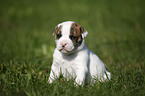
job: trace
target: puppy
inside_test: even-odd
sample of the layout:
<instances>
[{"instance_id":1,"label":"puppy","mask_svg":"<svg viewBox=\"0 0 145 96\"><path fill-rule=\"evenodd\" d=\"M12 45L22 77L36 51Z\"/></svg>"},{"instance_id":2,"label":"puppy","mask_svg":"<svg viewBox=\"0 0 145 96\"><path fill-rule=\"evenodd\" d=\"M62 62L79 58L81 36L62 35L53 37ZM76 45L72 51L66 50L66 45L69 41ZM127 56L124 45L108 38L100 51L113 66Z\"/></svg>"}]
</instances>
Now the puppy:
<instances>
[{"instance_id":1,"label":"puppy","mask_svg":"<svg viewBox=\"0 0 145 96\"><path fill-rule=\"evenodd\" d=\"M51 70L49 79L49 83L52 83L55 79L59 78L60 74L62 74L67 80L71 79L75 79L75 85L81 85L91 82L96 83L94 82L98 80L101 81L110 80L111 74L106 70L105 66L101 60L99 59L97 55L88 49L84 42L84 38L87 36L88 32L80 25L72 21L67 21L57 25L54 30L53 35L55 35L56 48L53 55L53 63L51 67Z\"/></svg>"}]
</instances>

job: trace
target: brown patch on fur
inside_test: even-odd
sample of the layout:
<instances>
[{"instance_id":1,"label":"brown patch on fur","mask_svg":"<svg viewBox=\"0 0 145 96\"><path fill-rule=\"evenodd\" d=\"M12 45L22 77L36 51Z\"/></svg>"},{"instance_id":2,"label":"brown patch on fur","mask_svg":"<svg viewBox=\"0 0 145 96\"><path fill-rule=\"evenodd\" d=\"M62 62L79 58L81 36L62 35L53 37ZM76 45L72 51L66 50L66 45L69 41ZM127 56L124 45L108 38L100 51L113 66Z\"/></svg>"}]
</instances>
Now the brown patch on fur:
<instances>
[{"instance_id":1,"label":"brown patch on fur","mask_svg":"<svg viewBox=\"0 0 145 96\"><path fill-rule=\"evenodd\" d=\"M73 23L71 27L70 38L73 42L74 46L77 47L80 45L81 45L82 41L83 41L82 34L83 33L85 32L85 29L81 26L76 23Z\"/></svg>"},{"instance_id":2,"label":"brown patch on fur","mask_svg":"<svg viewBox=\"0 0 145 96\"><path fill-rule=\"evenodd\" d=\"M58 26L60 27L56 26L53 32L54 35L55 33L55 38L58 39L62 36L61 31L62 26Z\"/></svg>"}]
</instances>

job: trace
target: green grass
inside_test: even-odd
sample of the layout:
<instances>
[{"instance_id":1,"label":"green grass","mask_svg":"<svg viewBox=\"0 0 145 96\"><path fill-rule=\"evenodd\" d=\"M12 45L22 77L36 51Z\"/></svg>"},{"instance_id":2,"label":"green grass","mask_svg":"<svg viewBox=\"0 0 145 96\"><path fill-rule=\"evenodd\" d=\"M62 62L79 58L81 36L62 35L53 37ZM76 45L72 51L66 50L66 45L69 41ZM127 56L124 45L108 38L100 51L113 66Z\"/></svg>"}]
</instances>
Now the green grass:
<instances>
[{"instance_id":1,"label":"green grass","mask_svg":"<svg viewBox=\"0 0 145 96\"><path fill-rule=\"evenodd\" d=\"M144 96L145 94L145 37L145 6L144 8L145 2L144 0L80 0L57 0L53 1L47 0L8 0L0 1L0 96L26 96L24 95L32 96L51 96L55 95L60 96L78 96L82 95L87 96L104 96L108 95L113 96ZM111 81L102 83L97 82L94 86L88 85L84 87L73 87L73 81L65 82L63 78L55 81L52 85L49 85L47 81L49 76L50 69L52 61L52 57L53 51L55 47L54 37L52 35L52 31L55 26L59 23L68 20L72 20L77 22L83 26L89 33L85 40L88 47L98 55L105 64L107 69L112 73L112 77Z\"/></svg>"}]
</instances>

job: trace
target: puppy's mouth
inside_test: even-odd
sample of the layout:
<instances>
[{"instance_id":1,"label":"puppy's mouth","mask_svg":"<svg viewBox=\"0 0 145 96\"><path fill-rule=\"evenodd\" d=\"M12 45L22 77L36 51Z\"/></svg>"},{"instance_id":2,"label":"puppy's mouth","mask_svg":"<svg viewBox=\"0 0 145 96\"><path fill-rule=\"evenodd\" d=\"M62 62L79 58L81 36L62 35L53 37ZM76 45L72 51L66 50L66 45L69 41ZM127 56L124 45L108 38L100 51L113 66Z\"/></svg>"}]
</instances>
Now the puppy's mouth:
<instances>
[{"instance_id":1,"label":"puppy's mouth","mask_svg":"<svg viewBox=\"0 0 145 96\"><path fill-rule=\"evenodd\" d=\"M74 53L77 49L78 48L71 49L73 50L68 50L64 48L60 49L59 50L59 51L65 54L69 55Z\"/></svg>"},{"instance_id":2,"label":"puppy's mouth","mask_svg":"<svg viewBox=\"0 0 145 96\"><path fill-rule=\"evenodd\" d=\"M60 51L64 53L70 52L66 49L64 48L63 48L58 51Z\"/></svg>"}]
</instances>

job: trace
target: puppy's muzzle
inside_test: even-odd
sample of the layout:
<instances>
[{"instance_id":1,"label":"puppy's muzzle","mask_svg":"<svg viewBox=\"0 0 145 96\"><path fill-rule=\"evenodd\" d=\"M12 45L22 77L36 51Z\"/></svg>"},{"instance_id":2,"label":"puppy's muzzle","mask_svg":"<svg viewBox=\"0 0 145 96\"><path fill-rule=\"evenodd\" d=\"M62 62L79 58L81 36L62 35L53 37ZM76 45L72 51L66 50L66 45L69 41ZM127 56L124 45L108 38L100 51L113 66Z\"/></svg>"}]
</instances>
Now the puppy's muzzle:
<instances>
[{"instance_id":1,"label":"puppy's muzzle","mask_svg":"<svg viewBox=\"0 0 145 96\"><path fill-rule=\"evenodd\" d=\"M67 43L61 43L61 47L64 48L66 47Z\"/></svg>"}]
</instances>

